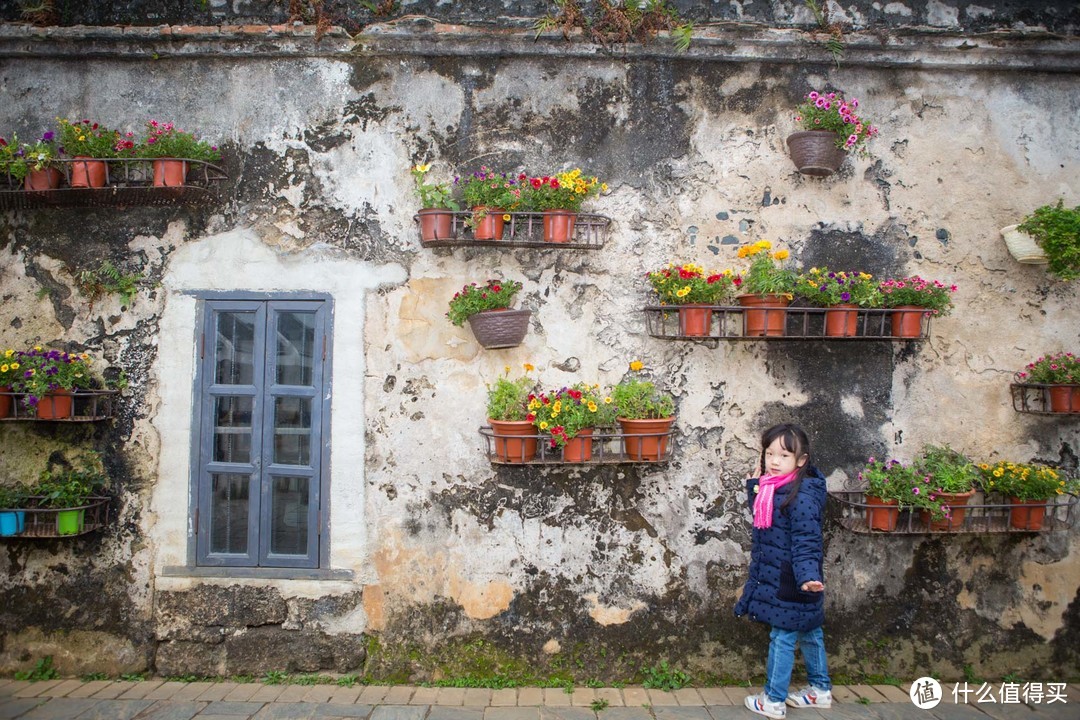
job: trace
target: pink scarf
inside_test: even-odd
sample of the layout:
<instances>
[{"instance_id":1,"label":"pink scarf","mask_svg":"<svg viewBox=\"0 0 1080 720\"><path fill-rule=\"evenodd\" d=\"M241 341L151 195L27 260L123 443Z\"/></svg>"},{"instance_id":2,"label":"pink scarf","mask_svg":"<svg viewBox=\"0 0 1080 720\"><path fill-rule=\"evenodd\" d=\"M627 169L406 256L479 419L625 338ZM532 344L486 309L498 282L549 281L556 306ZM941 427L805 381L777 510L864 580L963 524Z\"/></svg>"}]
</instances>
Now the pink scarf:
<instances>
[{"instance_id":1,"label":"pink scarf","mask_svg":"<svg viewBox=\"0 0 1080 720\"><path fill-rule=\"evenodd\" d=\"M788 484L794 480L798 472L797 470L785 475L775 476L761 476L758 481L759 488L753 504L753 526L757 528L766 529L771 527L772 523L774 493L776 489Z\"/></svg>"}]
</instances>

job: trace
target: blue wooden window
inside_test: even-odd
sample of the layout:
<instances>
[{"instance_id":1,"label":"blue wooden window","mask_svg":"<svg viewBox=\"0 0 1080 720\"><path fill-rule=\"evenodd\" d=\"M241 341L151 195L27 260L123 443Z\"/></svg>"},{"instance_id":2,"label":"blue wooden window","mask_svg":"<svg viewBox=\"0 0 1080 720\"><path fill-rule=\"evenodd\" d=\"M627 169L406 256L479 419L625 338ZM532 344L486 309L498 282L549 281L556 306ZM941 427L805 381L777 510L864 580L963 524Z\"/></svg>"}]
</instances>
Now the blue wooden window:
<instances>
[{"instance_id":1,"label":"blue wooden window","mask_svg":"<svg viewBox=\"0 0 1080 720\"><path fill-rule=\"evenodd\" d=\"M324 441L329 435L327 352L328 302L324 300L206 300L198 382L198 465L196 469L196 558L199 566L319 568L324 516Z\"/></svg>"}]
</instances>

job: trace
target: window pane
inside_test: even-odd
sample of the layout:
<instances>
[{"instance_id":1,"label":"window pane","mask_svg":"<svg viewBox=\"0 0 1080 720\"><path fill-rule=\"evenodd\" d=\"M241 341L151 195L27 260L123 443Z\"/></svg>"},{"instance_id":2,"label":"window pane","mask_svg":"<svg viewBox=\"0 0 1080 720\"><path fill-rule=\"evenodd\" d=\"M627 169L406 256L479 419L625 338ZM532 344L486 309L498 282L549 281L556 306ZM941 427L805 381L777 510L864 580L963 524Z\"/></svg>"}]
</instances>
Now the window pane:
<instances>
[{"instance_id":1,"label":"window pane","mask_svg":"<svg viewBox=\"0 0 1080 720\"><path fill-rule=\"evenodd\" d=\"M253 357L255 333L255 313L247 312L223 312L217 314L216 331L215 368L215 384L236 384L251 385L254 380L254 370Z\"/></svg>"},{"instance_id":2,"label":"window pane","mask_svg":"<svg viewBox=\"0 0 1080 720\"><path fill-rule=\"evenodd\" d=\"M270 552L274 554L303 555L307 554L308 527L309 479L301 477L274 477L271 498L272 511Z\"/></svg>"},{"instance_id":3,"label":"window pane","mask_svg":"<svg viewBox=\"0 0 1080 720\"><path fill-rule=\"evenodd\" d=\"M212 474L212 489L210 531L210 551L216 553L247 554L250 479L248 475L231 474Z\"/></svg>"},{"instance_id":4,"label":"window pane","mask_svg":"<svg viewBox=\"0 0 1080 720\"><path fill-rule=\"evenodd\" d=\"M314 358L315 315L311 313L282 313L278 316L277 333L277 371L276 384L311 386Z\"/></svg>"},{"instance_id":5,"label":"window pane","mask_svg":"<svg viewBox=\"0 0 1080 720\"><path fill-rule=\"evenodd\" d=\"M277 464L302 465L310 466L311 399L298 397L276 397L275 402L274 429L274 455L273 462Z\"/></svg>"},{"instance_id":6,"label":"window pane","mask_svg":"<svg viewBox=\"0 0 1080 720\"><path fill-rule=\"evenodd\" d=\"M251 463L252 418L253 398L249 397L226 396L215 398L213 462L226 462Z\"/></svg>"}]
</instances>

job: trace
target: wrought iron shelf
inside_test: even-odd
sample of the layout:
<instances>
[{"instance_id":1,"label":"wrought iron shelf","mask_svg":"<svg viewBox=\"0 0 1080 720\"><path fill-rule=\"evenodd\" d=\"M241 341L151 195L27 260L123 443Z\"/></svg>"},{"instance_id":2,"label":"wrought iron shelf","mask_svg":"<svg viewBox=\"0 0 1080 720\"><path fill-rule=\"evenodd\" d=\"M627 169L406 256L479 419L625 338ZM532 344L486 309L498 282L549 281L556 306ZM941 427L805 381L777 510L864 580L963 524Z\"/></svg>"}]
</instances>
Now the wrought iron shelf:
<instances>
[{"instance_id":1,"label":"wrought iron shelf","mask_svg":"<svg viewBox=\"0 0 1080 720\"><path fill-rule=\"evenodd\" d=\"M563 459L563 449L551 447L551 436L546 434L518 436L499 436L498 441L508 442L523 441L521 445L512 445L502 457L496 450L497 439L491 426L483 426L478 430L485 441L487 458L494 465L513 467L517 466L558 465L577 466L631 464L662 465L669 461L675 448L675 429L660 433L627 435L614 428L595 429L590 442L591 458L581 461L568 461ZM627 453L625 441L628 437L631 443L649 438L661 438L661 451L656 459L645 459L639 448L632 447ZM536 456L525 460L526 453L522 448L524 441L536 442ZM506 459L512 457L520 453L520 459Z\"/></svg>"},{"instance_id":2,"label":"wrought iron shelf","mask_svg":"<svg viewBox=\"0 0 1080 720\"><path fill-rule=\"evenodd\" d=\"M694 306L712 311L704 336L687 334L680 318L679 306L646 306L644 310L648 335L659 339L696 341L709 340L742 341L775 341L808 340L847 342L869 341L888 342L920 342L930 338L930 318L924 314L920 321L920 331L917 337L902 337L894 335L891 326L893 316L902 311L894 309L865 309L851 310L857 319L847 335L826 335L825 318L830 309L815 307L755 308L716 305L712 306ZM771 335L750 334L746 327L746 311L763 312L766 323L778 315L784 318L783 334Z\"/></svg>"},{"instance_id":3,"label":"wrought iron shelf","mask_svg":"<svg viewBox=\"0 0 1080 720\"><path fill-rule=\"evenodd\" d=\"M101 160L109 166L109 181L106 187L98 188L71 187L71 168L78 160L68 159L53 161L63 177L60 188L45 190L24 190L23 181L5 173L0 173L0 210L150 206L154 207L177 206L212 206L220 201L218 190L228 177L220 167L203 161L186 160L190 167L184 185L165 187L153 187L152 159L120 159L112 158Z\"/></svg>"},{"instance_id":4,"label":"wrought iron shelf","mask_svg":"<svg viewBox=\"0 0 1080 720\"><path fill-rule=\"evenodd\" d=\"M885 535L949 535L972 534L1042 533L1071 528L1073 510L1080 498L1074 495L1066 494L1054 497L1041 504L1018 506L1011 505L1006 498L996 495L982 496L982 502L973 502L980 494L976 494L964 508L964 517L946 529L931 529L917 508L900 510L896 529L889 531L870 529L867 509L878 507L867 504L864 491L830 491L829 496L838 503L841 509L840 525L849 531L860 534ZM1033 520L1026 519L1015 526L1010 522L1011 512L1018 508L1029 510L1040 508L1045 509L1045 515L1037 528Z\"/></svg>"},{"instance_id":5,"label":"wrought iron shelf","mask_svg":"<svg viewBox=\"0 0 1080 720\"><path fill-rule=\"evenodd\" d=\"M1010 385L1013 408L1018 412L1023 413L1080 419L1080 384L1060 385L1025 383L1016 382ZM1062 392L1061 400L1052 397L1052 393Z\"/></svg>"},{"instance_id":6,"label":"wrought iron shelf","mask_svg":"<svg viewBox=\"0 0 1080 720\"><path fill-rule=\"evenodd\" d=\"M109 525L110 510L109 506L110 498L103 496L90 496L82 506L67 508L0 508L0 516L6 515L3 532L0 539L21 539L68 538L83 535L100 530ZM73 526L62 534L59 513L74 512L80 513ZM32 506L34 501L44 499L39 497L29 497Z\"/></svg>"},{"instance_id":7,"label":"wrought iron shelf","mask_svg":"<svg viewBox=\"0 0 1080 720\"><path fill-rule=\"evenodd\" d=\"M476 240L469 222L474 215L469 211L447 212L452 217L449 237L426 240L420 237L422 246L430 248L459 247L524 248L536 248L562 250L597 250L604 247L610 230L611 219L605 216L587 213L577 213L575 221L573 235L568 242L559 243L543 241L543 213L512 212L503 214L510 218L506 221L502 240ZM414 221L420 234L420 215L415 215Z\"/></svg>"},{"instance_id":8,"label":"wrought iron shelf","mask_svg":"<svg viewBox=\"0 0 1080 720\"><path fill-rule=\"evenodd\" d=\"M0 418L0 422L39 422L62 423L86 423L107 420L114 417L115 401L119 394L119 390L79 390L70 394L72 401L72 411L69 416L56 418L38 418L33 410L25 405L23 401L27 394L10 392L0 392L0 398L9 398L9 414Z\"/></svg>"}]
</instances>

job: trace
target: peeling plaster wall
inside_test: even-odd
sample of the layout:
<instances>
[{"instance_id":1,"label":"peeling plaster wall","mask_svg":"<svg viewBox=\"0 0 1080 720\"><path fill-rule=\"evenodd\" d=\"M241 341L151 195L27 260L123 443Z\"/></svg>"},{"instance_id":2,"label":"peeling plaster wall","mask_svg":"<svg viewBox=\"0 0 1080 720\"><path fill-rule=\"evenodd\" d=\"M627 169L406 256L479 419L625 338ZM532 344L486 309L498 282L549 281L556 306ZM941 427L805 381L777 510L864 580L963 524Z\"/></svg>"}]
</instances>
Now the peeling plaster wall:
<instances>
[{"instance_id":1,"label":"peeling plaster wall","mask_svg":"<svg viewBox=\"0 0 1080 720\"><path fill-rule=\"evenodd\" d=\"M132 378L114 424L77 430L5 424L4 481L32 481L43 458L69 447L101 450L111 459L119 523L107 532L78 541L4 544L1 670L23 667L50 651L64 672L107 666L105 656L59 651L79 637L124 659L108 668L153 668L164 674L336 670L419 680L452 671L446 659L481 637L506 667L525 662L543 675L573 659L591 676L625 680L641 665L666 657L703 678L761 674L766 629L730 616L748 561L749 528L741 479L754 462L759 430L782 419L806 425L832 488L852 480L868 454L911 459L926 442L947 443L979 459L1039 460L1076 468L1077 422L1014 413L1007 389L1012 373L1038 354L1080 347L1077 289L1009 258L997 230L1057 196L1078 205L1074 174L1080 155L1080 83L1069 73L900 68L613 57L401 55L227 58L208 56L133 64L116 59L0 58L0 127L29 138L58 113L136 127L143 116L170 117L224 144L231 183L219 208L31 211L0 215L1 345L64 344L91 350ZM189 452L198 290L322 292L334 298L329 577L290 579L207 577L185 570L189 557ZM838 673L958 675L966 664L978 674L1080 675L1077 531L1035 536L865 537L829 525L826 558L830 647ZM765 237L785 245L803 266L859 267L877 275L916 273L960 285L956 308L923 344L671 343L647 337L639 308L648 302L643 273L675 258L731 267L738 243ZM545 385L618 381L634 357L677 396L679 448L667 467L493 468L481 454L485 383L530 361ZM408 167L431 160L438 180L479 165L538 171L580 165L612 185L593 208L615 220L603 251L422 249L411 220L416 208ZM795 174L784 145L793 105L807 90L830 86L856 96L882 131L869 159L851 158L833 178L818 181ZM487 352L443 318L447 299L463 284L492 276L521 280L520 306L533 311L529 335L520 348ZM130 309L110 299L88 308L74 289L74 274L106 258L151 277ZM956 639L941 638L942 618L957 626Z\"/></svg>"}]
</instances>

